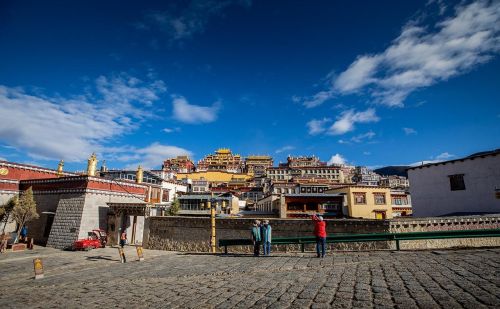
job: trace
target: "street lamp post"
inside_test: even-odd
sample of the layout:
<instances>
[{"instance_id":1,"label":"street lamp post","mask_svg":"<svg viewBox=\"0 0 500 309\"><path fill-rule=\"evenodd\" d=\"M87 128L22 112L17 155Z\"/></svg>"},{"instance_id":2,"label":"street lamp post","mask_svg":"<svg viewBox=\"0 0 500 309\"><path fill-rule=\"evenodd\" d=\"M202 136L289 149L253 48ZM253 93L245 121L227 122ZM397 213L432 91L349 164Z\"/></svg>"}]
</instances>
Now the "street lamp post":
<instances>
[{"instance_id":1,"label":"street lamp post","mask_svg":"<svg viewBox=\"0 0 500 309\"><path fill-rule=\"evenodd\" d=\"M208 201L207 202L207 206L210 210L211 226L211 251L212 253L216 253L216 223L215 219L216 209L216 201L213 197Z\"/></svg>"}]
</instances>

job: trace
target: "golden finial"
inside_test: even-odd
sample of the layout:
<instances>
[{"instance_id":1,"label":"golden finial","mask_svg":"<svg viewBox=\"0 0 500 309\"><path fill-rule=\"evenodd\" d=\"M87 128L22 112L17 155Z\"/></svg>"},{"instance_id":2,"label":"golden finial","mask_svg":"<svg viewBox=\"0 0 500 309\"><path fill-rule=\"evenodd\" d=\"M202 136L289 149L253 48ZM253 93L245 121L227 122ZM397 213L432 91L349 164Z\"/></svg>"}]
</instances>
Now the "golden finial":
<instances>
[{"instance_id":1,"label":"golden finial","mask_svg":"<svg viewBox=\"0 0 500 309\"><path fill-rule=\"evenodd\" d=\"M61 159L58 165L57 172L57 176L59 177L63 176L63 173L64 161L62 160Z\"/></svg>"},{"instance_id":2,"label":"golden finial","mask_svg":"<svg viewBox=\"0 0 500 309\"><path fill-rule=\"evenodd\" d=\"M95 176L97 164L98 161L95 153L92 153L88 160L87 173L88 176Z\"/></svg>"},{"instance_id":3,"label":"golden finial","mask_svg":"<svg viewBox=\"0 0 500 309\"><path fill-rule=\"evenodd\" d=\"M136 174L136 182L138 183L142 183L143 181L143 168L139 164Z\"/></svg>"}]
</instances>

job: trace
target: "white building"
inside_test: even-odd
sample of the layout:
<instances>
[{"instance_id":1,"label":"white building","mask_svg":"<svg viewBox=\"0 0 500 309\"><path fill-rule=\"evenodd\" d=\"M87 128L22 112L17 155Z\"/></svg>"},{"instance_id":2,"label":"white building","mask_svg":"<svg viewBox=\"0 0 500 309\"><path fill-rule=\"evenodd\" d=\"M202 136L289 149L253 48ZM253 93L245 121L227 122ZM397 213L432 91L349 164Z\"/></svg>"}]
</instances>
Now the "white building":
<instances>
[{"instance_id":1,"label":"white building","mask_svg":"<svg viewBox=\"0 0 500 309\"><path fill-rule=\"evenodd\" d=\"M407 216L411 216L413 211L412 207L412 203L410 194L404 190L391 189L390 193L391 201L391 205L393 217Z\"/></svg>"},{"instance_id":2,"label":"white building","mask_svg":"<svg viewBox=\"0 0 500 309\"><path fill-rule=\"evenodd\" d=\"M165 180L161 183L161 186L163 190L163 192L167 191L168 193L169 194L164 193L162 197L162 201L160 202L169 202L173 201L175 197L182 193L187 193L188 189L187 185L179 183L175 181L171 181Z\"/></svg>"},{"instance_id":3,"label":"white building","mask_svg":"<svg viewBox=\"0 0 500 309\"><path fill-rule=\"evenodd\" d=\"M408 176L411 184L410 191L412 198L413 216L417 217L468 214L493 213L500 213L500 149L492 151L479 153L460 159L422 165L408 169Z\"/></svg>"}]
</instances>

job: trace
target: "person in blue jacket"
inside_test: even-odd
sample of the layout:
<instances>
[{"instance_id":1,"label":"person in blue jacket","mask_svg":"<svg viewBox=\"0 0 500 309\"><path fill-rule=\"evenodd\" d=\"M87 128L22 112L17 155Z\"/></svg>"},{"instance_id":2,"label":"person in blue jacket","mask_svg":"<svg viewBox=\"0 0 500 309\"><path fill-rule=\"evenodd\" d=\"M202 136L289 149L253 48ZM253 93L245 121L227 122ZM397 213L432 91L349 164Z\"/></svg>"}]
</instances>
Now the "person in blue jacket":
<instances>
[{"instance_id":1,"label":"person in blue jacket","mask_svg":"<svg viewBox=\"0 0 500 309\"><path fill-rule=\"evenodd\" d=\"M262 238L261 237L260 221L256 220L255 220L252 227L251 232L254 248L254 256L259 256L260 254L260 247Z\"/></svg>"},{"instance_id":2,"label":"person in blue jacket","mask_svg":"<svg viewBox=\"0 0 500 309\"><path fill-rule=\"evenodd\" d=\"M27 240L28 229L26 225L24 225L21 230L20 235L20 241L22 242L26 242Z\"/></svg>"},{"instance_id":3,"label":"person in blue jacket","mask_svg":"<svg viewBox=\"0 0 500 309\"><path fill-rule=\"evenodd\" d=\"M265 256L269 256L271 251L272 233L272 229L270 223L269 225L269 220L264 220L262 225L261 226L261 235L263 246L263 253Z\"/></svg>"}]
</instances>

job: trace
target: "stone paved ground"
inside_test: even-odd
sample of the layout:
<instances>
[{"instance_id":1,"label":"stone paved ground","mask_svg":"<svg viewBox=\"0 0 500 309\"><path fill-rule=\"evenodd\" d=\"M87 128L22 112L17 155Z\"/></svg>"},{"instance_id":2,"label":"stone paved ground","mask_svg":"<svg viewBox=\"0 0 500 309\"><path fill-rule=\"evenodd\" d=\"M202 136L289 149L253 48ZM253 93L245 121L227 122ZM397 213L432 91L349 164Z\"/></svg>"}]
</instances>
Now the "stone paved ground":
<instances>
[{"instance_id":1,"label":"stone paved ground","mask_svg":"<svg viewBox=\"0 0 500 309\"><path fill-rule=\"evenodd\" d=\"M141 308L150 307L173 308L385 308L500 308L500 248L487 249L438 251L406 251L338 252L319 260L311 254L279 254L275 256L255 258L248 256L216 256L204 254L184 254L172 252L145 250L146 261L136 262L135 249L131 247L126 249L129 263L120 264L116 248L99 249L88 252L66 252L48 248L37 248L33 251L0 255L0 308ZM45 279L34 280L32 259L36 256L42 256L45 267Z\"/></svg>"}]
</instances>

